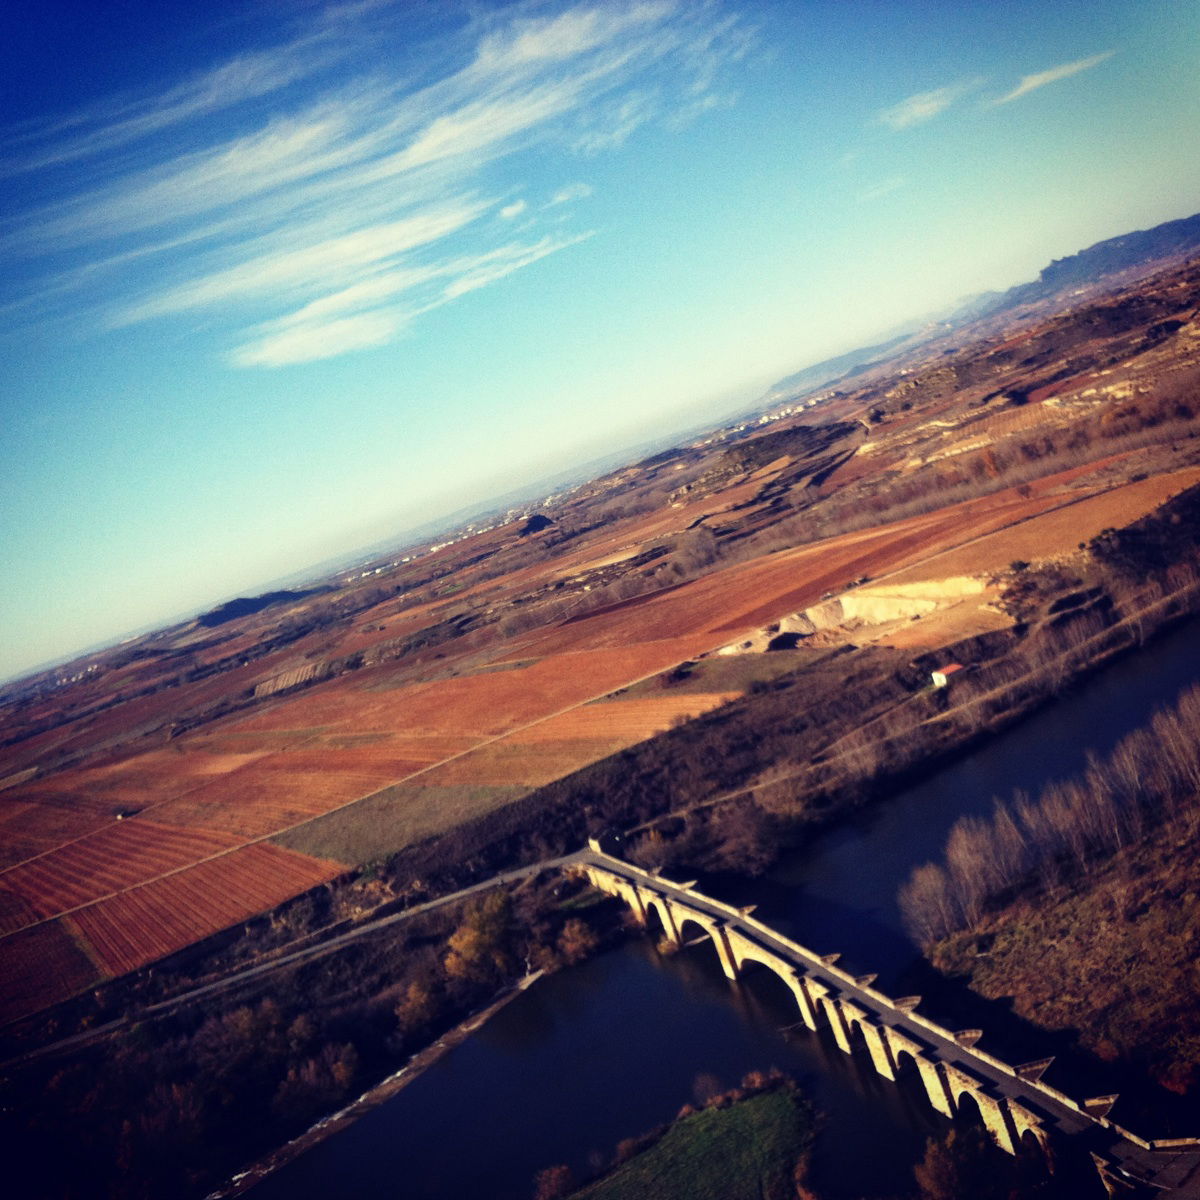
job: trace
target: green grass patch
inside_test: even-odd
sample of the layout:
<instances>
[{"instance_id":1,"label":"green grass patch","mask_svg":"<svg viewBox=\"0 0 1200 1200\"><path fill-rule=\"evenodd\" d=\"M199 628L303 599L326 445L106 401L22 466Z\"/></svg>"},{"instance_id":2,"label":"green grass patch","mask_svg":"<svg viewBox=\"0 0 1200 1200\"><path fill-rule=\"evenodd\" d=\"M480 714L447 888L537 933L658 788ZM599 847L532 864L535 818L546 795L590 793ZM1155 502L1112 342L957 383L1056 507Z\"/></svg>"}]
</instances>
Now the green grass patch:
<instances>
[{"instance_id":1,"label":"green grass patch","mask_svg":"<svg viewBox=\"0 0 1200 1200\"><path fill-rule=\"evenodd\" d=\"M573 1194L572 1200L754 1200L795 1195L793 1179L797 1162L806 1155L812 1139L813 1121L811 1111L789 1087L779 1086L723 1107L708 1108L675 1121L658 1140L601 1179Z\"/></svg>"},{"instance_id":2,"label":"green grass patch","mask_svg":"<svg viewBox=\"0 0 1200 1200\"><path fill-rule=\"evenodd\" d=\"M610 694L601 700L655 697L667 694L691 694L734 691L745 691L752 683L769 681L785 674L808 667L829 654L829 650L812 650L798 649L716 657L690 662Z\"/></svg>"},{"instance_id":3,"label":"green grass patch","mask_svg":"<svg viewBox=\"0 0 1200 1200\"><path fill-rule=\"evenodd\" d=\"M569 912L585 911L609 903L611 898L606 894L587 888L561 902L558 906L560 911Z\"/></svg>"},{"instance_id":4,"label":"green grass patch","mask_svg":"<svg viewBox=\"0 0 1200 1200\"><path fill-rule=\"evenodd\" d=\"M423 838L440 833L482 813L502 806L533 790L527 787L455 786L421 786L400 784L387 787L362 799L276 836L272 841L288 849L349 864L363 864L389 856Z\"/></svg>"}]
</instances>

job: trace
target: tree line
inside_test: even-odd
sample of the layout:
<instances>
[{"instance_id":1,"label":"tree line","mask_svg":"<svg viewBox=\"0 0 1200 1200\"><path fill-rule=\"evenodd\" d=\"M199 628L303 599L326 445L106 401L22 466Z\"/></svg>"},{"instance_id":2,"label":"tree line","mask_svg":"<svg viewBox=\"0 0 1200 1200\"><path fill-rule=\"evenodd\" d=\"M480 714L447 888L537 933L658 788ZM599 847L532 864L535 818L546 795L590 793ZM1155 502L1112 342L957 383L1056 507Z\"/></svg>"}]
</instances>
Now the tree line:
<instances>
[{"instance_id":1,"label":"tree line","mask_svg":"<svg viewBox=\"0 0 1200 1200\"><path fill-rule=\"evenodd\" d=\"M204 1005L138 1024L64 1060L49 1059L9 1070L0 1082L0 1131L9 1177L22 1179L22 1197L134 1200L201 1194L251 1160L290 1139L483 1007L526 972L579 962L596 948L601 937L583 910L563 906L577 888L555 877L512 894L498 888L465 907L434 911L309 963L278 972L257 997L212 998Z\"/></svg>"},{"instance_id":2,"label":"tree line","mask_svg":"<svg viewBox=\"0 0 1200 1200\"><path fill-rule=\"evenodd\" d=\"M1019 792L1007 801L997 800L990 817L964 816L952 827L941 861L918 866L900 891L900 906L910 930L926 944L977 924L992 903L1025 888L1053 886L1086 869L1089 864L1139 840L1148 829L1200 805L1200 687L1192 686L1171 707L1158 711L1148 724L1123 737L1106 756L1090 755L1086 770L1077 778L1048 785L1036 798Z\"/></svg>"}]
</instances>

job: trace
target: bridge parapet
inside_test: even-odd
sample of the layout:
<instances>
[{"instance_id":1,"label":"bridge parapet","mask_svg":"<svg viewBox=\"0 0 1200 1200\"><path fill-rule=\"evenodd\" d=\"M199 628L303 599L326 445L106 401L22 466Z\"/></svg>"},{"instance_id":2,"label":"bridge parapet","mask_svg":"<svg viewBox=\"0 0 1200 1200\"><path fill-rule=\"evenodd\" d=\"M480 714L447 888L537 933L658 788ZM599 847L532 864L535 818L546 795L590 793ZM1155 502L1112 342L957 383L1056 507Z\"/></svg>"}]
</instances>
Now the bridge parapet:
<instances>
[{"instance_id":1,"label":"bridge parapet","mask_svg":"<svg viewBox=\"0 0 1200 1200\"><path fill-rule=\"evenodd\" d=\"M621 898L644 925L650 908L657 910L668 938L681 945L680 926L689 919L701 927L714 942L725 974L735 980L752 961L772 970L792 991L804 1025L815 1031L822 1015L841 1049L850 1054L860 1038L879 1074L895 1081L906 1058L913 1063L932 1106L946 1116L956 1116L969 1096L995 1142L1014 1155L1024 1139L1032 1137L1045 1149L1048 1143L1048 1121L1069 1133L1099 1126L1142 1151L1200 1151L1200 1138L1144 1140L1108 1119L1107 1106L1082 1104L1041 1079L1048 1061L1013 1066L977 1046L982 1030L951 1031L914 1010L920 998L893 999L874 986L875 975L855 975L836 964L836 955L821 956L766 924L745 909L697 892L695 880L681 884L606 855L591 841L591 853L574 865L600 890Z\"/></svg>"}]
</instances>

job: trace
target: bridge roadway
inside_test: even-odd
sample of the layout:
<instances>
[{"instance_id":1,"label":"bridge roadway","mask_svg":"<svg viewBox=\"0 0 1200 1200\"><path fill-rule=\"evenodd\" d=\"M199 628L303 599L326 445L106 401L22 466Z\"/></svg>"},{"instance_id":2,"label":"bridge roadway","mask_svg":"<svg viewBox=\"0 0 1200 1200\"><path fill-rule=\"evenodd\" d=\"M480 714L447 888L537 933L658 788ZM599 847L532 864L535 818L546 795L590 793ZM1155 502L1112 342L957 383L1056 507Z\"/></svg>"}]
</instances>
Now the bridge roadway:
<instances>
[{"instance_id":1,"label":"bridge roadway","mask_svg":"<svg viewBox=\"0 0 1200 1200\"><path fill-rule=\"evenodd\" d=\"M685 925L694 924L712 939L726 975L735 980L749 963L759 963L773 971L793 991L803 1022L814 1031L823 1020L844 1052L866 1051L879 1073L894 1081L903 1068L915 1068L933 1107L951 1118L973 1103L995 1141L1010 1154L1030 1139L1046 1150L1061 1136L1082 1139L1111 1195L1163 1194L1200 1200L1200 1138L1146 1141L1108 1119L1115 1095L1076 1101L1041 1079L1051 1060L1012 1066L977 1048L982 1030L950 1031L916 1013L919 997L892 999L873 987L874 976L854 976L836 966L837 955L820 956L751 917L752 908L735 908L696 891L693 884L673 882L607 855L595 841L563 867L585 875L593 886L626 902L643 925L656 910L668 940L683 946Z\"/></svg>"}]
</instances>

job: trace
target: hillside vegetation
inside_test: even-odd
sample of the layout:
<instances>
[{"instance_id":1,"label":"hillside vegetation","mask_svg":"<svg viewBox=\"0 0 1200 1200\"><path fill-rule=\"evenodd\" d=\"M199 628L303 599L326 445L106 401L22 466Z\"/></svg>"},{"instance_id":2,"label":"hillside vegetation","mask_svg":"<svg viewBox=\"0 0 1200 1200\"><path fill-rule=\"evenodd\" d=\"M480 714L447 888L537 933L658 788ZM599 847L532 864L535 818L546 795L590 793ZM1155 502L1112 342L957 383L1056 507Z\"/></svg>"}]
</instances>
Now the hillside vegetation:
<instances>
[{"instance_id":1,"label":"hillside vegetation","mask_svg":"<svg viewBox=\"0 0 1200 1200\"><path fill-rule=\"evenodd\" d=\"M933 964L988 998L1012 997L1016 1012L1041 1027L1077 1031L1080 1045L1106 1060L1121 1060L1143 1070L1174 1091L1189 1092L1200 1079L1200 974L1195 941L1200 922L1200 814L1190 813L1162 826L1138 845L1127 847L1074 881L1024 895L984 915L971 930L949 936L931 947Z\"/></svg>"}]
</instances>

